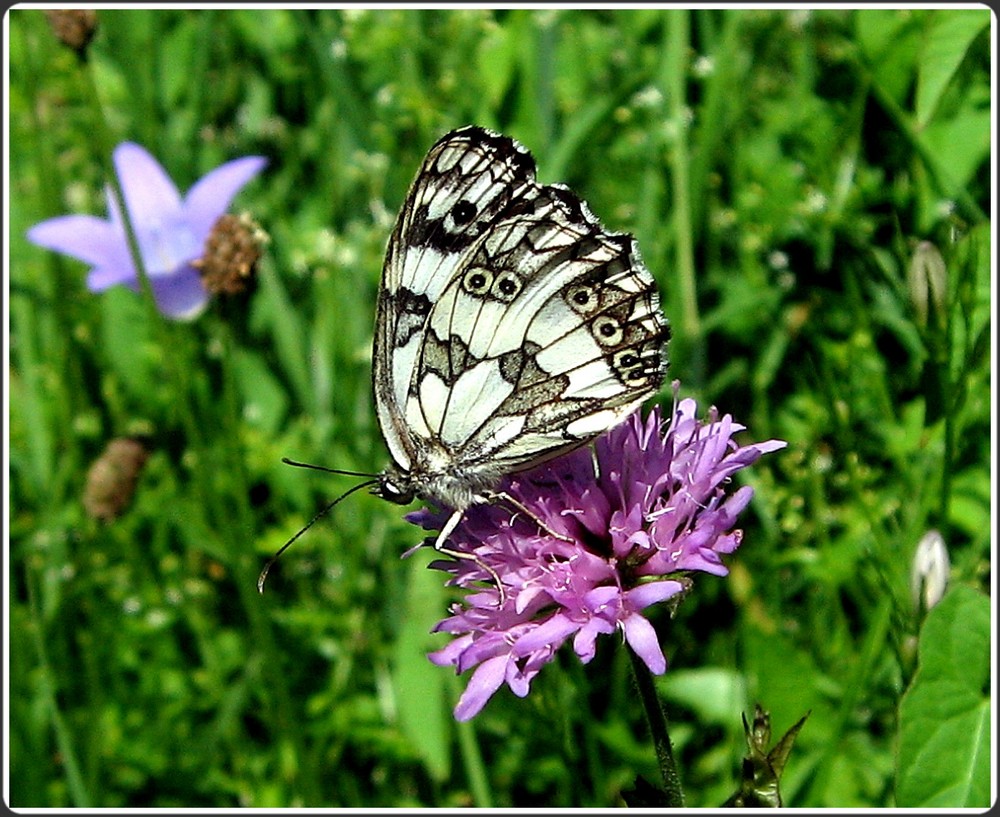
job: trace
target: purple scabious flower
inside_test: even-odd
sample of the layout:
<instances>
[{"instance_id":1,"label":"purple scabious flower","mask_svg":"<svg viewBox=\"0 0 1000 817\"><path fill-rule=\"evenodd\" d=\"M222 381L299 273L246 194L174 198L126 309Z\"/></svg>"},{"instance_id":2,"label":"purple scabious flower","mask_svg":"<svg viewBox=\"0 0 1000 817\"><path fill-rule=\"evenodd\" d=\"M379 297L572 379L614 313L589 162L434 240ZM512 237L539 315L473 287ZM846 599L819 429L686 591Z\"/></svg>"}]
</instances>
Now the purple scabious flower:
<instances>
[{"instance_id":1,"label":"purple scabious flower","mask_svg":"<svg viewBox=\"0 0 1000 817\"><path fill-rule=\"evenodd\" d=\"M156 159L140 145L126 141L114 149L113 160L128 212L159 311L169 318L188 321L201 313L210 297L193 262L200 258L213 224L226 212L235 194L262 170L268 160L258 156L248 156L225 163L206 174L181 198L176 186ZM46 220L32 227L26 235L33 243L79 259L91 265L86 286L97 293L113 285L123 285L140 292L139 278L129 251L120 204L110 186L106 188L109 220L87 215L67 215Z\"/></svg>"},{"instance_id":2,"label":"purple scabious flower","mask_svg":"<svg viewBox=\"0 0 1000 817\"><path fill-rule=\"evenodd\" d=\"M754 493L749 485L732 490L731 475L787 443L777 440L740 446L731 437L745 428L712 409L707 419L698 421L693 399L677 401L668 424L657 406L644 421L638 411L596 440L594 446L579 449L532 470L507 477L501 488L535 517L515 512L503 500L471 507L451 537L448 547L474 558L436 561L431 565L454 575L449 583L473 590L434 630L455 635L453 642L428 656L435 664L455 666L458 673L476 667L454 711L458 721L474 717L504 682L519 697L527 696L531 680L568 639L584 664L594 658L597 636L621 630L627 643L655 675L666 671L666 661L653 628L643 613L648 606L679 596L691 586L690 572L700 571L723 577L728 571L720 557L737 549L743 534L733 526ZM406 518L427 529L439 528L449 513L420 510ZM493 571L503 588L502 594L489 570Z\"/></svg>"}]
</instances>

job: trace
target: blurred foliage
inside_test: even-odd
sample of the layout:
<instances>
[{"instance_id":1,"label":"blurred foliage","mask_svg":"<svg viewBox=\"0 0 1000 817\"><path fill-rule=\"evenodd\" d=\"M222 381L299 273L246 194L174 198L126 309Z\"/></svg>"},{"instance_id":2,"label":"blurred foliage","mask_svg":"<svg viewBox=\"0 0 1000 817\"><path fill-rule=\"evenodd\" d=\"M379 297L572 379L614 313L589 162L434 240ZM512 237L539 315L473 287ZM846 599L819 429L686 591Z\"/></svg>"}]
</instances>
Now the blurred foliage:
<instances>
[{"instance_id":1,"label":"blurred foliage","mask_svg":"<svg viewBox=\"0 0 1000 817\"><path fill-rule=\"evenodd\" d=\"M980 10L103 10L85 61L55 41L41 10L8 11L10 68L9 769L12 807L616 806L638 775L655 780L656 766L621 644L606 638L587 668L568 653L539 676L526 700L501 692L471 724L456 725L449 716L462 684L423 656L444 641L428 634L451 598L422 555L398 559L416 540L398 510L359 492L310 530L280 562L261 597L253 585L263 561L349 482L282 466L282 455L346 469L377 470L387 461L370 405L369 349L381 258L396 210L425 151L442 132L472 122L514 135L534 152L542 181L570 184L611 229L634 231L674 324L670 369L685 393L746 423L748 439L785 438L790 447L749 469L756 493L729 579L702 578L674 616L655 620L672 667L660 681L689 805L719 805L735 788L745 743L740 714L760 700L780 735L810 709L781 782L785 804L799 807L981 806L989 785L942 793L927 782L970 772L942 745L920 752L923 692L907 696L904 769L895 765L902 697L916 670L919 621L909 595L909 560L926 529L941 529L951 553L952 584L981 597L990 584L990 14ZM184 189L221 161L256 152L270 158L269 170L237 199L272 236L256 294L244 309L221 303L193 324L156 325L131 291L86 292L83 267L26 243L30 224L66 212L106 214L102 192L111 146L127 138L144 144ZM113 436L144 434L152 447L132 508L108 525L86 518L80 499L88 467ZM947 290L915 304L910 259L922 241L939 248ZM967 712L991 705L988 691L963 690ZM966 609L944 603L937 631Z\"/></svg>"}]
</instances>

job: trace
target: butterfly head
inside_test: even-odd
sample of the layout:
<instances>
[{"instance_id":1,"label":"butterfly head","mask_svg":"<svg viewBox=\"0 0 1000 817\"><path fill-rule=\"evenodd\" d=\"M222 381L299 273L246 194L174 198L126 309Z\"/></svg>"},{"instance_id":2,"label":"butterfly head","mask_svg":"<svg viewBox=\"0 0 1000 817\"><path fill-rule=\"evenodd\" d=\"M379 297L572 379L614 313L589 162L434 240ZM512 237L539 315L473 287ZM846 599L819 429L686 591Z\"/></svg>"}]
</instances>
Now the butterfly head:
<instances>
[{"instance_id":1,"label":"butterfly head","mask_svg":"<svg viewBox=\"0 0 1000 817\"><path fill-rule=\"evenodd\" d=\"M405 475L390 468L379 474L377 483L372 488L372 494L395 504L406 505L412 502L416 495L416 491L410 479Z\"/></svg>"}]
</instances>

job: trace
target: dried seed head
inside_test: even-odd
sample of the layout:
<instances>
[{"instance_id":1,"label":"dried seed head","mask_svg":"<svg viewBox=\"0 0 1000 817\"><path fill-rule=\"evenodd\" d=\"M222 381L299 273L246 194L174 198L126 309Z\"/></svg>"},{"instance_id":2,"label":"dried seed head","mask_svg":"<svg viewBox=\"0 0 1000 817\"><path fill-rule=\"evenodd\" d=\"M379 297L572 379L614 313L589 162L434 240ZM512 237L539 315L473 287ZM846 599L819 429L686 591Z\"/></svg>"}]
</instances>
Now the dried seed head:
<instances>
[{"instance_id":1,"label":"dried seed head","mask_svg":"<svg viewBox=\"0 0 1000 817\"><path fill-rule=\"evenodd\" d=\"M94 461L87 473L83 502L86 513L92 518L107 522L118 518L132 501L139 476L150 452L139 439L130 436L112 439L98 459Z\"/></svg>"},{"instance_id":2,"label":"dried seed head","mask_svg":"<svg viewBox=\"0 0 1000 817\"><path fill-rule=\"evenodd\" d=\"M96 33L98 19L96 11L91 9L52 9L44 11L55 36L65 45L77 52L81 59L85 58L87 48Z\"/></svg>"},{"instance_id":3,"label":"dried seed head","mask_svg":"<svg viewBox=\"0 0 1000 817\"><path fill-rule=\"evenodd\" d=\"M204 286L211 295L223 294L232 295L245 292L252 282L256 266L268 237L248 214L235 215L225 214L217 220L206 241L202 257L191 263L200 271Z\"/></svg>"}]
</instances>

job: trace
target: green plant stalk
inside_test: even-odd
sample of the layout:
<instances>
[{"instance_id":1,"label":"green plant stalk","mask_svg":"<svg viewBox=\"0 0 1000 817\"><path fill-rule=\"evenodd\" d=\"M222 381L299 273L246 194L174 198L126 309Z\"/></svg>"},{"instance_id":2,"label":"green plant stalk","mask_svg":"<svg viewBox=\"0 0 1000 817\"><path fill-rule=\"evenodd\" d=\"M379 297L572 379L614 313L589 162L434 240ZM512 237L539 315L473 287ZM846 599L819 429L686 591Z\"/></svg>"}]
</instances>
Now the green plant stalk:
<instances>
[{"instance_id":1,"label":"green plant stalk","mask_svg":"<svg viewBox=\"0 0 1000 817\"><path fill-rule=\"evenodd\" d=\"M663 61L661 82L667 90L668 118L675 130L669 152L672 181L672 211L676 248L677 274L680 288L681 306L680 328L691 349L690 367L686 381L694 387L704 382L704 349L695 278L691 213L690 164L685 86L688 73L688 53L690 46L689 11L677 9L667 12L664 16L666 51Z\"/></svg>"},{"instance_id":2,"label":"green plant stalk","mask_svg":"<svg viewBox=\"0 0 1000 817\"><path fill-rule=\"evenodd\" d=\"M229 540L227 550L236 566L236 579L240 601L249 619L255 646L262 653L264 662L263 674L274 697L271 725L277 735L291 743L300 764L306 764L297 777L301 784L299 794L307 805L320 803L320 794L315 788L316 770L312 769L303 731L297 724L295 710L270 622L264 610L261 597L257 590L257 570L251 553L244 547L243 533L251 537L255 526L249 502L249 480L241 447L240 405L233 366L229 364L233 360L235 343L228 325L220 320L217 324L222 349L221 362L223 381L222 418L219 418L224 429L221 438L224 442L229 476L228 485L236 507L235 521L220 501L213 503L218 529L224 531Z\"/></svg>"},{"instance_id":3,"label":"green plant stalk","mask_svg":"<svg viewBox=\"0 0 1000 817\"><path fill-rule=\"evenodd\" d=\"M471 790L476 808L491 808L494 802L481 752L479 748L474 725L469 721L456 724L460 752L467 779ZM447 688L453 697L458 697L460 690L456 675L449 675Z\"/></svg>"},{"instance_id":4,"label":"green plant stalk","mask_svg":"<svg viewBox=\"0 0 1000 817\"><path fill-rule=\"evenodd\" d=\"M100 97L92 64L88 62L81 67L84 89L94 114L97 154L117 200L123 223L130 256L136 271L148 316L158 335L164 360L170 371L170 377L180 395L191 396L191 385L188 368L184 364L184 355L176 353L178 342L165 316L158 310L149 275L143 259L137 237L121 184L111 158L113 150L111 136ZM189 444L197 451L203 450L201 428L193 416L188 399L180 399L172 402L175 422L179 418Z\"/></svg>"},{"instance_id":5,"label":"green plant stalk","mask_svg":"<svg viewBox=\"0 0 1000 817\"><path fill-rule=\"evenodd\" d=\"M667 800L664 805L671 808L680 808L684 806L683 793L673 754L666 717L656 691L652 675L645 663L631 648L627 647L639 696L643 704L655 749Z\"/></svg>"},{"instance_id":6,"label":"green plant stalk","mask_svg":"<svg viewBox=\"0 0 1000 817\"><path fill-rule=\"evenodd\" d=\"M962 352L963 363L971 358L968 346L972 333L962 301L963 281L960 277L970 273L975 279L975 272L972 265L976 263L978 254L974 246L969 246L971 257L956 264L956 253L950 253L949 295L946 310L943 343L943 350L939 355L938 365L942 375L944 418L944 450L942 458L942 482L940 506L938 510L938 525L947 539L949 531L952 479L958 431L958 417L962 392L954 372L953 362L956 353L958 312L966 318L963 334L966 345ZM966 370L963 364L961 371Z\"/></svg>"},{"instance_id":7,"label":"green plant stalk","mask_svg":"<svg viewBox=\"0 0 1000 817\"><path fill-rule=\"evenodd\" d=\"M137 273L141 291L150 311L151 319L158 325L163 325L163 319L157 309L149 276L140 249L137 237L116 170L111 159L113 148L91 61L81 64L81 75L85 94L94 112L95 134L99 159L111 186L121 214L130 256Z\"/></svg>"},{"instance_id":8,"label":"green plant stalk","mask_svg":"<svg viewBox=\"0 0 1000 817\"><path fill-rule=\"evenodd\" d=\"M41 680L40 687L48 710L65 774L68 788L74 807L79 808L92 808L93 801L84 781L74 744L73 736L63 720L55 693L55 686L43 635L44 628L39 608L33 572L29 566L26 583L29 609L32 622L32 635L35 643L38 665L41 671Z\"/></svg>"},{"instance_id":9,"label":"green plant stalk","mask_svg":"<svg viewBox=\"0 0 1000 817\"><path fill-rule=\"evenodd\" d=\"M11 321L18 329L18 343L12 355L25 383L25 397L19 405L31 444L34 489L42 496L47 507L55 506L54 498L62 495L51 482L56 451L61 449L60 473L75 474L78 455L74 446L59 438L60 434L70 434L84 388L78 359L74 353L78 345L73 330L74 319L67 294L75 290L75 282L67 273L66 263L55 255L50 265L54 273L50 279L41 282L39 303L46 309L36 309L34 305L17 298L11 305ZM51 139L52 128L42 117L38 102L44 94L36 48L23 24L12 27L20 34L25 63L22 67L32 103L28 105L33 132L28 141L34 145L32 153L41 196L56 212L61 200L62 180ZM55 380L62 393L55 399L45 381L44 373L47 367L60 376Z\"/></svg>"}]
</instances>

